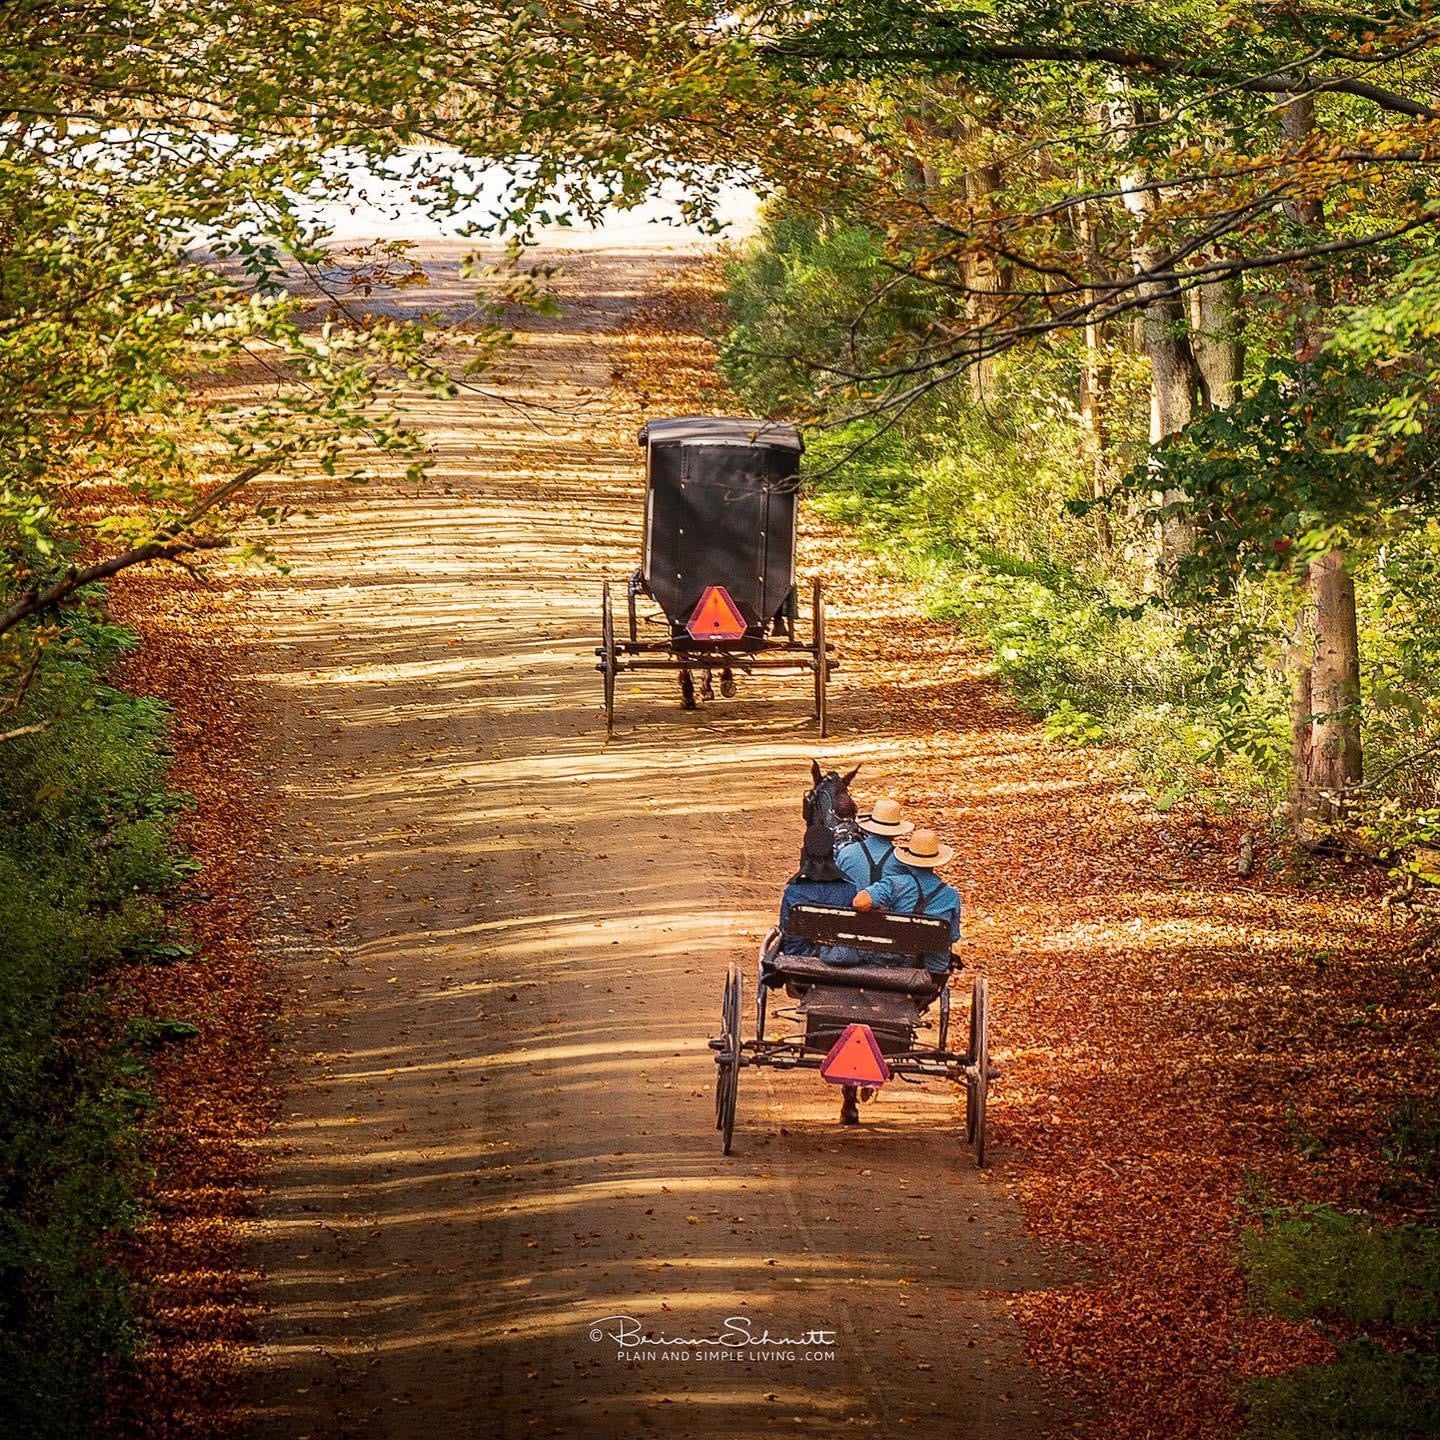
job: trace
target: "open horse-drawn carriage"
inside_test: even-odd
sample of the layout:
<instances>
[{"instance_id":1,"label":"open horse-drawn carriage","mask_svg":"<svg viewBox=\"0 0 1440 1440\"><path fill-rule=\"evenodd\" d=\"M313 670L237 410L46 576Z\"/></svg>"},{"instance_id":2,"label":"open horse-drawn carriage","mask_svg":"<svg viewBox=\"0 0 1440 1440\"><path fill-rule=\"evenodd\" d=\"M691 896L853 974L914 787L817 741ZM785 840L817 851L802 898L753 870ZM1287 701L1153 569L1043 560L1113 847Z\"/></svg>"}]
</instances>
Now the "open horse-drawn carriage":
<instances>
[{"instance_id":1,"label":"open horse-drawn carriage","mask_svg":"<svg viewBox=\"0 0 1440 1440\"><path fill-rule=\"evenodd\" d=\"M716 1057L716 1126L722 1133L725 1154L730 1154L737 1106L739 1072L747 1066L817 1070L826 1081L845 1088L847 1102L858 1092L864 1098L892 1078L915 1083L928 1078L949 1080L966 1086L965 1139L975 1147L977 1164L985 1164L986 1107L990 1073L986 981L978 977L972 984L967 1041L953 1049L950 977L937 977L924 969L878 965L838 968L811 957L780 954L781 930L769 934L760 952L754 1039L742 1038L743 983L739 965L729 965L722 1003L722 1032L709 1043ZM948 924L931 918L796 905L791 909L784 934L826 944L857 946L904 955L949 942ZM938 1031L931 1045L918 1036L928 1009L938 1000ZM791 1004L770 1008L770 996L781 989ZM787 1034L773 1035L773 1020L786 1023Z\"/></svg>"},{"instance_id":2,"label":"open horse-drawn carriage","mask_svg":"<svg viewBox=\"0 0 1440 1440\"><path fill-rule=\"evenodd\" d=\"M950 949L949 922L927 916L792 904L784 928L771 929L759 951L754 1038L742 1034L743 980L739 965L729 964L722 1002L721 1033L709 1041L716 1063L715 1116L726 1154L731 1153L740 1071L748 1066L817 1070L825 1081L844 1089L842 1116L858 1114L853 1105L893 1079L914 1083L940 1078L966 1086L965 1136L981 1166L985 1164L986 1110L991 1071L988 1044L988 990L983 976L972 981L966 1043L954 1047L950 979L963 965ZM852 947L876 954L876 964L840 967L809 956L782 953L785 938L799 938L816 947ZM950 953L949 973L936 974L922 967L919 956ZM920 1038L932 1005L938 1012L933 1044ZM788 1003L772 1005L771 997L782 993ZM777 1020L786 1033L775 1035Z\"/></svg>"},{"instance_id":3,"label":"open horse-drawn carriage","mask_svg":"<svg viewBox=\"0 0 1440 1440\"><path fill-rule=\"evenodd\" d=\"M794 559L801 437L794 426L752 419L716 417L685 417L650 421L638 434L646 455L647 490L642 565L626 582L626 631L617 638L609 580L602 590L602 641L595 651L603 680L607 732L613 732L616 676L631 671L679 671L682 706L694 710L699 700L713 699L717 671L722 696L734 695L736 671L778 670L808 672L813 680L815 714L825 735L827 682L836 665L826 642L823 596L818 578L810 586L810 638L798 633ZM654 602L660 613L640 616L636 605L641 596Z\"/></svg>"}]
</instances>

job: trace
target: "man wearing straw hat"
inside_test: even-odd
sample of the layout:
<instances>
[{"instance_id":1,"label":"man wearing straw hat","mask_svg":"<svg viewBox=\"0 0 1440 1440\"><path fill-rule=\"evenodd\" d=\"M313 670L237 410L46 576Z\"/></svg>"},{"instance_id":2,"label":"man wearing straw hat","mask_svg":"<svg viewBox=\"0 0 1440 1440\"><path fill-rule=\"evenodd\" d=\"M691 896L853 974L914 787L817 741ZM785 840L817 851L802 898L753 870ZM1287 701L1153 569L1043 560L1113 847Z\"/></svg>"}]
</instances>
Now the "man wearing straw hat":
<instances>
[{"instance_id":1,"label":"man wearing straw hat","mask_svg":"<svg viewBox=\"0 0 1440 1440\"><path fill-rule=\"evenodd\" d=\"M852 903L860 911L879 910L945 919L949 922L952 946L959 939L961 902L959 893L933 873L954 858L954 848L941 843L933 829L918 829L894 845L894 865L889 872L857 894ZM923 967L938 977L946 975L949 969L949 953L927 952L922 957Z\"/></svg>"},{"instance_id":2,"label":"man wearing straw hat","mask_svg":"<svg viewBox=\"0 0 1440 1440\"><path fill-rule=\"evenodd\" d=\"M896 840L908 836L914 827L912 823L903 819L900 803L892 798L883 797L876 800L867 812L858 815L856 823L863 834L862 838L838 850L835 863L858 888L877 882L894 867L893 851Z\"/></svg>"}]
</instances>

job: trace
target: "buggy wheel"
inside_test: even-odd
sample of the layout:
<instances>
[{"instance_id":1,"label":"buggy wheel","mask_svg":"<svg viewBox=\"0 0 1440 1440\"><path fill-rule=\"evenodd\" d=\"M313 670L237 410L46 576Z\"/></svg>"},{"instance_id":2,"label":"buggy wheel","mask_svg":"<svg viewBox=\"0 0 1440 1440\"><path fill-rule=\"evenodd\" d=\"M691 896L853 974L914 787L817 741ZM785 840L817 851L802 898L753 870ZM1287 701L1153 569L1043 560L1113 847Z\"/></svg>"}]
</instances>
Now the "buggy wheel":
<instances>
[{"instance_id":1,"label":"buggy wheel","mask_svg":"<svg viewBox=\"0 0 1440 1440\"><path fill-rule=\"evenodd\" d=\"M697 707L697 702L693 675L690 669L682 667L680 671L680 684L682 709L693 712Z\"/></svg>"},{"instance_id":2,"label":"buggy wheel","mask_svg":"<svg viewBox=\"0 0 1440 1440\"><path fill-rule=\"evenodd\" d=\"M816 577L812 583L812 635L814 650L814 713L819 723L819 733L823 739L827 734L827 688L829 665L826 645L824 604L820 580Z\"/></svg>"},{"instance_id":3,"label":"buggy wheel","mask_svg":"<svg viewBox=\"0 0 1440 1440\"><path fill-rule=\"evenodd\" d=\"M717 1069L715 1098L716 1128L722 1132L724 1154L730 1154L736 1110L740 1061L740 1016L742 996L742 982L739 968L732 963L728 968L722 1006L722 1037L715 1057Z\"/></svg>"},{"instance_id":4,"label":"buggy wheel","mask_svg":"<svg viewBox=\"0 0 1440 1440\"><path fill-rule=\"evenodd\" d=\"M986 1113L990 1067L988 1047L988 989L984 977L977 977L973 982L970 1025L970 1040L966 1080L967 1091L966 1114L966 1140L975 1146L977 1166L983 1167L985 1163L986 1135Z\"/></svg>"},{"instance_id":5,"label":"buggy wheel","mask_svg":"<svg viewBox=\"0 0 1440 1440\"><path fill-rule=\"evenodd\" d=\"M602 645L603 651L601 665L604 683L604 701L607 736L613 735L614 713L615 681L618 664L618 655L615 640L610 585L608 580L603 584L602 601Z\"/></svg>"}]
</instances>

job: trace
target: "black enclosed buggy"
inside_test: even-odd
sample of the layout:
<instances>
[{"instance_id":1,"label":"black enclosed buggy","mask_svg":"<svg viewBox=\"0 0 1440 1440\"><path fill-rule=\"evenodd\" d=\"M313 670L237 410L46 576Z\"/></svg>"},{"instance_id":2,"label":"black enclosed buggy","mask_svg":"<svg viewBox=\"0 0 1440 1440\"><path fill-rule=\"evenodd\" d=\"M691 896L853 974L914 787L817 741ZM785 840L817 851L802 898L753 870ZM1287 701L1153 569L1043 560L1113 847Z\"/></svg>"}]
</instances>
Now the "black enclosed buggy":
<instances>
[{"instance_id":1,"label":"black enclosed buggy","mask_svg":"<svg viewBox=\"0 0 1440 1440\"><path fill-rule=\"evenodd\" d=\"M639 442L646 455L646 496L642 565L626 582L627 635L616 638L610 581L605 582L602 600L602 641L596 652L603 679L607 732L613 731L616 676L623 671L678 670L683 707L714 698L714 677L718 671L722 695L733 696L736 671L789 670L812 675L815 714L825 735L827 682L836 665L826 641L823 596L818 578L810 584L810 638L800 636L794 563L801 438L795 426L753 419L696 416L651 421L639 430ZM644 596L660 613L640 615L637 602Z\"/></svg>"}]
</instances>

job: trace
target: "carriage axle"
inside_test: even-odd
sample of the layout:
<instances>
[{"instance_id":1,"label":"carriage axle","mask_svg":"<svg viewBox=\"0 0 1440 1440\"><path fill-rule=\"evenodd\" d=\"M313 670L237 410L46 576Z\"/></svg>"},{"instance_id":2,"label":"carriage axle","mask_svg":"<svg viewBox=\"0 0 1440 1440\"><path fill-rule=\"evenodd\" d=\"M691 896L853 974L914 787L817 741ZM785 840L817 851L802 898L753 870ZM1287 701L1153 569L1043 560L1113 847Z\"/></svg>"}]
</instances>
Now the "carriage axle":
<instances>
[{"instance_id":1,"label":"carriage axle","mask_svg":"<svg viewBox=\"0 0 1440 1440\"><path fill-rule=\"evenodd\" d=\"M632 581L629 594L631 639L616 636L609 581L604 582L602 593L602 642L595 649L596 669L603 677L607 734L613 734L616 678L623 672L663 671L678 672L682 709L694 710L700 701L715 699L714 674L720 672L720 695L732 699L736 692L736 674L769 671L810 676L814 693L814 711L822 737L828 733L827 689L830 678L841 667L833 657L834 647L826 641L823 596L819 579L812 581L812 636L808 642L796 638L793 623L780 636L763 633L748 638L743 646L730 643L710 645L676 633L672 624L669 639L641 640L635 634L637 623L634 611L635 588ZM696 671L701 677L697 694Z\"/></svg>"}]
</instances>

